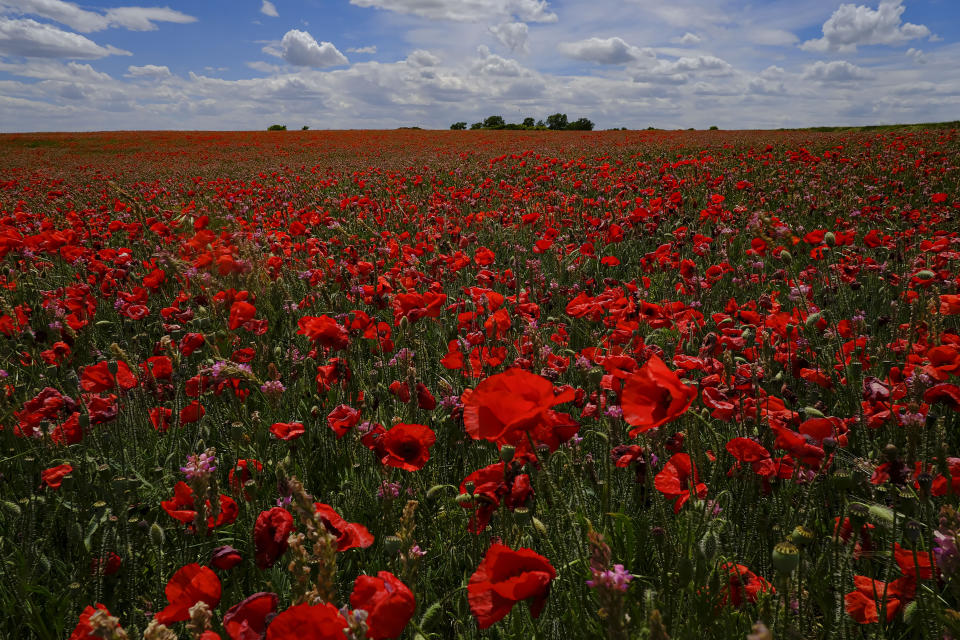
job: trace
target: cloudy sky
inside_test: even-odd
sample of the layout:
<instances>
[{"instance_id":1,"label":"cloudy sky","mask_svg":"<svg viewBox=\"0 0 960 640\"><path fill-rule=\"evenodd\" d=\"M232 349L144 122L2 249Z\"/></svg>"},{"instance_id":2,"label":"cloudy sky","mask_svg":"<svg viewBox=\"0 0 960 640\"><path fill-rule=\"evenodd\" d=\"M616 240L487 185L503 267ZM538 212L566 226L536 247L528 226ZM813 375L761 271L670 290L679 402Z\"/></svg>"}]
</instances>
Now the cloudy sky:
<instances>
[{"instance_id":1,"label":"cloudy sky","mask_svg":"<svg viewBox=\"0 0 960 640\"><path fill-rule=\"evenodd\" d=\"M960 0L866 0L866 4L813 0L207 0L135 6L104 1L0 0L0 132L126 129L262 129L272 123L320 128L445 128L457 120L473 122L498 113L509 122L563 111L572 119L588 117L600 128L692 127L757 128L939 121L960 119Z\"/></svg>"}]
</instances>

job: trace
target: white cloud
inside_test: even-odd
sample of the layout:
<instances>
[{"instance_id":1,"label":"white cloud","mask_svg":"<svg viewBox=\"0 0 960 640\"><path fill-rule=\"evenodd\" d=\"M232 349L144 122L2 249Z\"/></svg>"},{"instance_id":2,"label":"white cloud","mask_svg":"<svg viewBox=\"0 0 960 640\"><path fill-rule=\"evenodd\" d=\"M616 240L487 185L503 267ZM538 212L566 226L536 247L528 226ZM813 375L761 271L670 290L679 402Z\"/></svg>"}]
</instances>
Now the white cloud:
<instances>
[{"instance_id":1,"label":"white cloud","mask_svg":"<svg viewBox=\"0 0 960 640\"><path fill-rule=\"evenodd\" d=\"M440 58L425 50L415 50L408 55L406 59L408 64L419 67L430 67L440 65Z\"/></svg>"},{"instance_id":2,"label":"white cloud","mask_svg":"<svg viewBox=\"0 0 960 640\"><path fill-rule=\"evenodd\" d=\"M872 74L865 69L845 61L832 61L830 62L819 61L805 67L802 77L806 79L829 83L836 82L850 82L869 78Z\"/></svg>"},{"instance_id":3,"label":"white cloud","mask_svg":"<svg viewBox=\"0 0 960 640\"><path fill-rule=\"evenodd\" d=\"M688 45L686 46L697 44L701 42L702 38L695 34L690 32L686 32L683 36L673 40L682 45Z\"/></svg>"},{"instance_id":4,"label":"white cloud","mask_svg":"<svg viewBox=\"0 0 960 640\"><path fill-rule=\"evenodd\" d=\"M247 67L263 73L269 73L273 74L282 72L283 67L279 65L274 65L261 61L245 62ZM208 70L213 71L213 70L208 68Z\"/></svg>"},{"instance_id":5,"label":"white cloud","mask_svg":"<svg viewBox=\"0 0 960 640\"><path fill-rule=\"evenodd\" d=\"M279 17L275 4L269 0L262 0L262 4L261 6L260 13L270 17Z\"/></svg>"},{"instance_id":6,"label":"white cloud","mask_svg":"<svg viewBox=\"0 0 960 640\"><path fill-rule=\"evenodd\" d=\"M901 22L901 17L905 9L901 0L881 0L876 11L867 6L850 4L842 4L822 26L823 38L805 41L801 46L804 50L822 52L826 51L847 52L855 52L858 45L896 45L915 39L930 37L931 33L927 26Z\"/></svg>"},{"instance_id":7,"label":"white cloud","mask_svg":"<svg viewBox=\"0 0 960 640\"><path fill-rule=\"evenodd\" d=\"M127 77L136 78L147 78L156 80L160 80L172 78L172 75L168 67L164 65L148 65L138 66L132 65L128 67Z\"/></svg>"},{"instance_id":8,"label":"white cloud","mask_svg":"<svg viewBox=\"0 0 960 640\"><path fill-rule=\"evenodd\" d=\"M527 71L515 60L507 59L491 53L486 46L481 46L478 50L480 58L472 65L471 70L473 73L485 76L516 78L527 74Z\"/></svg>"},{"instance_id":9,"label":"white cloud","mask_svg":"<svg viewBox=\"0 0 960 640\"><path fill-rule=\"evenodd\" d=\"M529 29L527 24L522 22L509 22L494 26L489 27L489 31L505 46L514 52L526 53L528 50L527 45L528 33Z\"/></svg>"},{"instance_id":10,"label":"white cloud","mask_svg":"<svg viewBox=\"0 0 960 640\"><path fill-rule=\"evenodd\" d=\"M926 57L923 51L919 49L913 48L909 48L905 53L907 57L911 58L915 63L920 64L924 64L927 62Z\"/></svg>"},{"instance_id":11,"label":"white cloud","mask_svg":"<svg viewBox=\"0 0 960 640\"><path fill-rule=\"evenodd\" d=\"M264 52L281 57L290 64L297 66L310 67L314 68L343 65L348 63L347 58L330 42L317 42L308 32L294 29L289 31L283 36L278 49L269 45L263 49Z\"/></svg>"},{"instance_id":12,"label":"white cloud","mask_svg":"<svg viewBox=\"0 0 960 640\"><path fill-rule=\"evenodd\" d=\"M0 0L0 10L25 15L34 15L53 20L83 33L99 31L112 27L120 27L140 31L149 31L158 29L154 22L193 23L197 18L166 7L120 7L109 9L103 14L81 8L76 4L62 0Z\"/></svg>"},{"instance_id":13,"label":"white cloud","mask_svg":"<svg viewBox=\"0 0 960 640\"><path fill-rule=\"evenodd\" d=\"M434 20L467 21L465 22L486 21L513 17L524 22L556 22L558 18L549 8L547 0L350 0L351 4L362 7L382 9L404 14L408 14Z\"/></svg>"},{"instance_id":14,"label":"white cloud","mask_svg":"<svg viewBox=\"0 0 960 640\"><path fill-rule=\"evenodd\" d=\"M131 53L111 46L102 46L81 35L65 31L51 25L37 22L31 19L11 19L0 16L0 55L46 58L96 59L112 55L132 55Z\"/></svg>"},{"instance_id":15,"label":"white cloud","mask_svg":"<svg viewBox=\"0 0 960 640\"><path fill-rule=\"evenodd\" d=\"M79 81L102 84L111 82L112 78L108 74L97 71L89 64L70 61L65 63L54 60L42 59L32 59L22 63L15 64L0 62L0 72L5 72L17 76L35 78L43 80Z\"/></svg>"},{"instance_id":16,"label":"white cloud","mask_svg":"<svg viewBox=\"0 0 960 640\"><path fill-rule=\"evenodd\" d=\"M350 48L346 51L352 53L365 54L376 54L378 48L374 45L369 46Z\"/></svg>"},{"instance_id":17,"label":"white cloud","mask_svg":"<svg viewBox=\"0 0 960 640\"><path fill-rule=\"evenodd\" d=\"M633 62L644 57L653 57L651 50L642 50L627 43L619 37L601 38L594 37L574 42L564 42L557 45L560 52L569 57L606 65L618 65Z\"/></svg>"}]
</instances>

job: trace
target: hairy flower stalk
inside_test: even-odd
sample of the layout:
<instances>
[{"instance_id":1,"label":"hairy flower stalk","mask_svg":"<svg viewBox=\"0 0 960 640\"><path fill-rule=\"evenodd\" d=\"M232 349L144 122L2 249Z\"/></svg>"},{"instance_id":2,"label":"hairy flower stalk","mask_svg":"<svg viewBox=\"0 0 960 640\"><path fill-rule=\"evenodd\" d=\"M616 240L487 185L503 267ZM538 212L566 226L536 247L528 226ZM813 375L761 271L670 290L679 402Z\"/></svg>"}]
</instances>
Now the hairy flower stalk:
<instances>
[{"instance_id":1,"label":"hairy flower stalk","mask_svg":"<svg viewBox=\"0 0 960 640\"><path fill-rule=\"evenodd\" d=\"M336 564L337 542L336 536L328 529L314 507L313 500L296 477L285 477L281 469L278 484L282 495L291 499L292 510L297 517L301 528L300 532L291 534L288 540L290 553L292 557L288 567L293 580L292 597L294 604L309 603L307 604L334 603L336 598Z\"/></svg>"}]
</instances>

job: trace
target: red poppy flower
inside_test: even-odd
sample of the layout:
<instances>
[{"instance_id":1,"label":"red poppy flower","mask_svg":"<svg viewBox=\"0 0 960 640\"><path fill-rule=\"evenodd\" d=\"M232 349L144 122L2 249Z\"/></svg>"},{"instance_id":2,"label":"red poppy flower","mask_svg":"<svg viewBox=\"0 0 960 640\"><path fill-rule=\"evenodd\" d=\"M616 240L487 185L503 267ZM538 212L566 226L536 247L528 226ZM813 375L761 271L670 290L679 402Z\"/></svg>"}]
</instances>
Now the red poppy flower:
<instances>
[{"instance_id":1,"label":"red poppy flower","mask_svg":"<svg viewBox=\"0 0 960 640\"><path fill-rule=\"evenodd\" d=\"M879 621L879 609L885 605L887 622L891 622L901 608L914 598L916 584L913 578L900 578L888 584L865 576L856 575L854 578L855 590L845 595L845 608L848 614L857 622L861 624L871 624Z\"/></svg>"},{"instance_id":2,"label":"red poppy flower","mask_svg":"<svg viewBox=\"0 0 960 640\"><path fill-rule=\"evenodd\" d=\"M180 425L193 423L199 421L205 414L205 410L201 404L196 399L182 409L179 415Z\"/></svg>"},{"instance_id":3,"label":"red poppy flower","mask_svg":"<svg viewBox=\"0 0 960 640\"><path fill-rule=\"evenodd\" d=\"M248 501L252 499L250 492L243 489L252 481L254 471L257 475L263 470L263 466L261 462L255 459L239 459L234 467L231 468L228 474L228 483L233 494L236 495L243 491L243 498Z\"/></svg>"},{"instance_id":4,"label":"red poppy flower","mask_svg":"<svg viewBox=\"0 0 960 640\"><path fill-rule=\"evenodd\" d=\"M318 317L304 316L297 321L299 327L297 334L306 336L317 345L327 347L336 350L345 349L349 343L349 335L347 330L331 317L324 315Z\"/></svg>"},{"instance_id":5,"label":"red poppy flower","mask_svg":"<svg viewBox=\"0 0 960 640\"><path fill-rule=\"evenodd\" d=\"M394 426L378 440L378 449L383 452L381 461L384 465L401 469L407 471L415 471L421 469L430 458L430 449L436 441L436 436L433 430L425 425L400 423Z\"/></svg>"},{"instance_id":6,"label":"red poppy flower","mask_svg":"<svg viewBox=\"0 0 960 640\"><path fill-rule=\"evenodd\" d=\"M694 495L699 498L707 496L707 486L699 481L697 470L688 454L684 453L677 453L668 460L663 469L656 476L654 480L655 488L669 498L675 500L674 511L678 512L683 505L691 497L691 484L693 487Z\"/></svg>"},{"instance_id":7,"label":"red poppy flower","mask_svg":"<svg viewBox=\"0 0 960 640\"><path fill-rule=\"evenodd\" d=\"M721 569L728 572L728 585L724 588L721 605L728 603L735 607L739 607L746 603L752 604L756 602L760 594L767 592L775 593L774 587L764 578L755 574L743 565L728 562L722 565Z\"/></svg>"},{"instance_id":8,"label":"red poppy flower","mask_svg":"<svg viewBox=\"0 0 960 640\"><path fill-rule=\"evenodd\" d=\"M205 337L199 333L188 333L179 341L179 349L182 355L188 357L195 351L205 343Z\"/></svg>"},{"instance_id":9,"label":"red poppy flower","mask_svg":"<svg viewBox=\"0 0 960 640\"><path fill-rule=\"evenodd\" d=\"M684 384L677 375L664 364L657 356L653 356L642 367L625 379L621 400L624 421L635 428L628 433L632 437L658 427L675 419L685 412L690 406L697 393L696 388Z\"/></svg>"},{"instance_id":10,"label":"red poppy flower","mask_svg":"<svg viewBox=\"0 0 960 640\"><path fill-rule=\"evenodd\" d=\"M256 553L256 565L262 569L272 567L288 548L288 539L294 528L293 517L288 511L280 507L274 507L266 511L261 512L257 518L254 530L254 537Z\"/></svg>"},{"instance_id":11,"label":"red poppy flower","mask_svg":"<svg viewBox=\"0 0 960 640\"><path fill-rule=\"evenodd\" d=\"M225 545L215 549L212 554L210 564L217 569L225 571L232 569L242 561L242 557L238 551L231 546Z\"/></svg>"},{"instance_id":12,"label":"red poppy flower","mask_svg":"<svg viewBox=\"0 0 960 640\"><path fill-rule=\"evenodd\" d=\"M499 462L473 472L462 481L460 487L461 494L468 494L467 483L473 484L473 496L477 499L459 502L462 508L472 511L468 528L471 532L479 534L486 528L492 515L499 507L502 500L506 499L506 505L512 509L526 505L534 493L527 474L518 473L520 466L516 463L509 465Z\"/></svg>"},{"instance_id":13,"label":"red poppy flower","mask_svg":"<svg viewBox=\"0 0 960 640\"><path fill-rule=\"evenodd\" d=\"M368 613L367 624L367 637L373 640L382 640L399 637L415 612L416 606L414 595L406 585L390 572L380 570L376 577L361 574L356 580L349 604L355 609L362 609Z\"/></svg>"},{"instance_id":14,"label":"red poppy flower","mask_svg":"<svg viewBox=\"0 0 960 640\"><path fill-rule=\"evenodd\" d=\"M181 481L175 485L173 498L161 502L161 507L173 518L185 524L192 524L197 515L193 491L185 482ZM239 510L235 501L228 496L221 494L219 500L220 512L215 520L212 514L208 518L208 528L212 529L219 526L233 523L237 518ZM205 501L208 514L211 509L210 500Z\"/></svg>"},{"instance_id":15,"label":"red poppy flower","mask_svg":"<svg viewBox=\"0 0 960 640\"><path fill-rule=\"evenodd\" d=\"M933 386L926 390L923 398L926 403L930 404L941 403L955 411L960 411L960 387L954 384L946 383L941 383Z\"/></svg>"},{"instance_id":16,"label":"red poppy flower","mask_svg":"<svg viewBox=\"0 0 960 640\"><path fill-rule=\"evenodd\" d=\"M96 364L88 366L83 369L80 381L81 387L85 392L97 393L114 390L117 386L124 390L129 390L137 386L137 380L127 364L122 361L116 363L117 370L115 376L110 370L110 362L102 361Z\"/></svg>"},{"instance_id":17,"label":"red poppy flower","mask_svg":"<svg viewBox=\"0 0 960 640\"><path fill-rule=\"evenodd\" d=\"M328 426L333 430L338 439L342 438L348 431L359 423L361 416L360 411L349 406L350 405L341 404L334 408L327 417Z\"/></svg>"},{"instance_id":18,"label":"red poppy flower","mask_svg":"<svg viewBox=\"0 0 960 640\"><path fill-rule=\"evenodd\" d=\"M304 603L289 608L275 617L270 623L267 629L266 640L348 640L344 630L347 626L347 622L334 605L327 603L315 605L311 605Z\"/></svg>"},{"instance_id":19,"label":"red poppy flower","mask_svg":"<svg viewBox=\"0 0 960 640\"><path fill-rule=\"evenodd\" d=\"M90 617L98 611L102 611L109 616L110 614L109 610L101 603L97 603L93 606L88 605L81 613L77 625L67 640L101 640L103 636L97 635L92 635L93 630L90 621Z\"/></svg>"},{"instance_id":20,"label":"red poppy flower","mask_svg":"<svg viewBox=\"0 0 960 640\"><path fill-rule=\"evenodd\" d=\"M486 629L506 616L517 602L530 599L531 616L538 618L546 603L551 581L556 577L556 572L547 559L528 548L522 548L515 551L500 543L494 542L468 582L468 603L480 629Z\"/></svg>"},{"instance_id":21,"label":"red poppy flower","mask_svg":"<svg viewBox=\"0 0 960 640\"><path fill-rule=\"evenodd\" d=\"M232 304L230 310L228 326L230 330L235 330L251 320L255 317L257 311L255 306L244 301L237 301Z\"/></svg>"},{"instance_id":22,"label":"red poppy flower","mask_svg":"<svg viewBox=\"0 0 960 640\"><path fill-rule=\"evenodd\" d=\"M282 440L289 441L297 439L305 433L304 425L298 422L288 423L277 422L270 427L270 432L276 437Z\"/></svg>"},{"instance_id":23,"label":"red poppy flower","mask_svg":"<svg viewBox=\"0 0 960 640\"><path fill-rule=\"evenodd\" d=\"M486 378L475 389L466 391L462 396L464 425L467 432L473 439L484 439L502 444L520 444L526 441L526 433L540 429L551 430L554 425L570 425L569 416L555 412L550 407L574 400L576 391L568 388L558 394L554 394L554 386L548 379L519 368L511 368L504 372ZM574 427L572 434L566 435L566 440L577 432Z\"/></svg>"},{"instance_id":24,"label":"red poppy flower","mask_svg":"<svg viewBox=\"0 0 960 640\"><path fill-rule=\"evenodd\" d=\"M321 503L315 503L315 508L329 531L337 537L338 551L343 551L353 548L367 548L373 544L374 537L366 527L361 524L348 522L343 518L329 505Z\"/></svg>"},{"instance_id":25,"label":"red poppy flower","mask_svg":"<svg viewBox=\"0 0 960 640\"><path fill-rule=\"evenodd\" d=\"M266 631L268 616L275 613L278 602L278 597L275 593L261 592L252 595L230 608L224 615L223 620L224 629L232 640L262 640Z\"/></svg>"},{"instance_id":26,"label":"red poppy flower","mask_svg":"<svg viewBox=\"0 0 960 640\"><path fill-rule=\"evenodd\" d=\"M155 615L157 622L168 626L172 623L189 619L189 609L202 600L213 610L219 604L221 593L221 584L219 579L210 568L194 563L181 568L171 577L165 589L165 593L169 605Z\"/></svg>"},{"instance_id":27,"label":"red poppy flower","mask_svg":"<svg viewBox=\"0 0 960 640\"><path fill-rule=\"evenodd\" d=\"M62 464L57 466L46 469L41 474L41 478L42 484L53 489L59 489L64 478L73 471L73 467L69 464Z\"/></svg>"},{"instance_id":28,"label":"red poppy flower","mask_svg":"<svg viewBox=\"0 0 960 640\"><path fill-rule=\"evenodd\" d=\"M148 414L152 425L155 430L161 433L167 432L171 425L172 413L173 413L172 409L161 407L155 407L150 410Z\"/></svg>"}]
</instances>

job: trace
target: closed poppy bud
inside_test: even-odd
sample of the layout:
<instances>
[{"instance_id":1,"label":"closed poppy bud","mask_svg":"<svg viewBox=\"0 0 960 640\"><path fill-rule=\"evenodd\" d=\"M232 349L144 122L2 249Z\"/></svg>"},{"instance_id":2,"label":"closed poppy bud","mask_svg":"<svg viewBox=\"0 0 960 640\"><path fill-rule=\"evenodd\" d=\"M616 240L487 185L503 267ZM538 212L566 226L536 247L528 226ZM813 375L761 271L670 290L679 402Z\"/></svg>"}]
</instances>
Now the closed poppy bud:
<instances>
[{"instance_id":1,"label":"closed poppy bud","mask_svg":"<svg viewBox=\"0 0 960 640\"><path fill-rule=\"evenodd\" d=\"M793 257L791 253L786 250L780 251L779 257L783 262L788 263L792 262Z\"/></svg>"},{"instance_id":2,"label":"closed poppy bud","mask_svg":"<svg viewBox=\"0 0 960 640\"><path fill-rule=\"evenodd\" d=\"M827 232L824 236L823 240L827 245L832 247L836 245L836 235L832 232Z\"/></svg>"},{"instance_id":3,"label":"closed poppy bud","mask_svg":"<svg viewBox=\"0 0 960 640\"><path fill-rule=\"evenodd\" d=\"M165 538L164 529L157 523L153 523L150 528L149 532L149 536L152 542L155 546L160 547L163 545Z\"/></svg>"}]
</instances>

